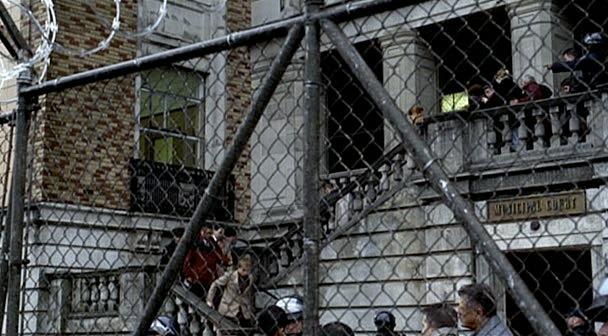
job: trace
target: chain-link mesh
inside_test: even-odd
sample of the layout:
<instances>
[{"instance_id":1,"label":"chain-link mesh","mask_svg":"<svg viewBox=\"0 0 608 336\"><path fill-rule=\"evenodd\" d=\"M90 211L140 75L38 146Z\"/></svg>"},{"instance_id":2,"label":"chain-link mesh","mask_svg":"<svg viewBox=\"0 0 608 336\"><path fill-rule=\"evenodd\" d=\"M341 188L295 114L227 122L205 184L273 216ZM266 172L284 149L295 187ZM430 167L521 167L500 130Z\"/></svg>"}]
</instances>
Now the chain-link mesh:
<instances>
[{"instance_id":1,"label":"chain-link mesh","mask_svg":"<svg viewBox=\"0 0 608 336\"><path fill-rule=\"evenodd\" d=\"M310 319L327 336L358 334L456 335L470 329L482 335L535 335L551 330L578 335L608 335L608 285L602 285L606 275L606 213L608 201L606 62L608 51L608 4L603 0L327 1L320 11L304 15L305 4L314 8L314 1L193 1L168 3L166 16L154 33L140 38L119 32L106 49L88 58L52 53L45 82L28 84L22 77L22 101L15 105L17 80L4 81L0 119L0 182L2 213L0 289L8 287L1 334L12 335L11 323L24 335L114 335L135 333L144 315L154 311L151 329L159 335L302 334L307 297L318 296L319 317ZM116 7L110 2L54 1L59 44L72 50L93 49L106 35ZM295 27L309 20L334 20L365 63L353 67L355 56L347 56L331 23L321 24L320 83L310 82L306 44ZM320 90L320 152L313 161L321 176L309 176L305 167L305 154L313 140L304 135L314 97L306 93L318 83ZM122 27L134 32L155 22L161 1L122 2ZM18 116L28 109L27 147L16 148ZM319 204L306 204L303 192L305 186L318 183ZM314 225L321 230L320 242L310 238L304 226L318 210ZM167 279L168 290L159 309L150 308ZM319 271L317 291L304 293L304 285ZM14 170L18 157L26 157L27 170ZM474 232L480 221L489 235L488 240ZM36 31L27 35L31 46L42 37ZM32 30L23 14L19 21L23 32ZM39 3L30 9L37 17L45 11ZM465 208L450 190L457 190L469 206ZM20 237L24 245L15 254L10 251ZM289 43L301 45L290 58ZM309 253L319 243L319 260ZM23 229L14 221L22 210ZM23 209L9 204L19 199L24 201ZM395 104L379 100L386 92ZM12 180L24 182L21 194ZM521 298L524 283L531 295ZM398 127L404 119L413 127ZM441 168L448 178L436 178ZM263 111L258 121L249 117ZM507 259L497 259L494 248ZM384 88L373 91L376 81Z\"/></svg>"}]
</instances>

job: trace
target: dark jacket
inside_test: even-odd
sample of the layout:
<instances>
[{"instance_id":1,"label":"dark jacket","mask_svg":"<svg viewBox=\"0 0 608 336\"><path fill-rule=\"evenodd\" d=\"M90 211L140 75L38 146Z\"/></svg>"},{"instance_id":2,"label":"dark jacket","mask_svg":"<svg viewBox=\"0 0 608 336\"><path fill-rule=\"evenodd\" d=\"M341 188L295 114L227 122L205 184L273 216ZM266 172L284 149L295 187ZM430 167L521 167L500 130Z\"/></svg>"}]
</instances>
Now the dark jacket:
<instances>
[{"instance_id":1,"label":"dark jacket","mask_svg":"<svg viewBox=\"0 0 608 336\"><path fill-rule=\"evenodd\" d=\"M177 246L177 242L175 240L171 240L168 244L164 246L163 250L163 254L161 258L160 265L162 266L166 266L169 262Z\"/></svg>"},{"instance_id":2,"label":"dark jacket","mask_svg":"<svg viewBox=\"0 0 608 336\"><path fill-rule=\"evenodd\" d=\"M495 90L495 94L502 104L499 105L504 105L509 103L513 100L524 98L525 96L523 93L521 88L515 83L511 77L508 77L501 80L500 82L494 81L492 86Z\"/></svg>"},{"instance_id":3,"label":"dark jacket","mask_svg":"<svg viewBox=\"0 0 608 336\"><path fill-rule=\"evenodd\" d=\"M588 323L584 324L576 327L571 330L567 330L566 335L567 336L596 336L596 334L594 330L592 325Z\"/></svg>"},{"instance_id":4,"label":"dark jacket","mask_svg":"<svg viewBox=\"0 0 608 336\"><path fill-rule=\"evenodd\" d=\"M568 62L564 61L559 61L552 64L550 68L554 73L569 72L576 72L580 71L581 77L582 87L575 88L575 90L582 91L595 88L597 86L608 82L608 78L604 63L606 57L604 53L597 51L592 51L573 61Z\"/></svg>"}]
</instances>

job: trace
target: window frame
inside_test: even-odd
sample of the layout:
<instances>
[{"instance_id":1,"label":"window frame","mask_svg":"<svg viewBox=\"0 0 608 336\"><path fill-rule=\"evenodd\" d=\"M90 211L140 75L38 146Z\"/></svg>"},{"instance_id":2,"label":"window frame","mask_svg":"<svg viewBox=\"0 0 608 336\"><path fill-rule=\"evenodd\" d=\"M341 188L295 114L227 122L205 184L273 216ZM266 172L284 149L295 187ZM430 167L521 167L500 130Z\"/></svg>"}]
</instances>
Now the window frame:
<instances>
[{"instance_id":1,"label":"window frame","mask_svg":"<svg viewBox=\"0 0 608 336\"><path fill-rule=\"evenodd\" d=\"M165 91L155 90L145 85L144 77L146 73L141 73L136 77L137 99L135 110L136 121L135 140L136 145L134 149L133 157L137 159L142 159L146 160L142 151L141 144L142 138L147 134L154 134L162 136L164 138L175 138L183 141L196 142L194 150L194 164L192 168L202 169L204 165L205 129L206 95L207 73L202 71L183 66L175 65L162 67L149 70L147 72L158 70L166 72L184 72L189 74L193 74L199 79L198 92L199 98L194 98L189 96L185 96ZM150 97L156 93L165 93L177 98L185 100L188 103L173 109L168 109L166 99L163 98L162 118L163 122L163 127L157 128L145 127L142 123L142 119L156 114L141 116L144 109L142 97L145 91ZM198 120L198 124L195 131L195 135L186 134L177 130L169 129L167 126L171 113L177 111L185 112L188 108L195 108ZM186 166L190 166L182 162L181 165Z\"/></svg>"}]
</instances>

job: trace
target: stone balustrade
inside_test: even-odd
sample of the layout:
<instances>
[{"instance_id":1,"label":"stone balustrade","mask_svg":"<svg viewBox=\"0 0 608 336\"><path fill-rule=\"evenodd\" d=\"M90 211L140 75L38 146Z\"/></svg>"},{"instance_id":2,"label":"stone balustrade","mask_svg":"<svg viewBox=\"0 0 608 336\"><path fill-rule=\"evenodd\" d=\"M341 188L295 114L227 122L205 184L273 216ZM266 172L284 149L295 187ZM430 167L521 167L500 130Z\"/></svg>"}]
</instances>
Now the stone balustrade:
<instances>
[{"instance_id":1,"label":"stone balustrade","mask_svg":"<svg viewBox=\"0 0 608 336\"><path fill-rule=\"evenodd\" d=\"M174 317L178 324L179 324L182 335L189 336L201 335L206 327L206 318L184 300L172 293L167 298L162 309L163 314L165 314Z\"/></svg>"},{"instance_id":2,"label":"stone balustrade","mask_svg":"<svg viewBox=\"0 0 608 336\"><path fill-rule=\"evenodd\" d=\"M120 296L119 294L120 288L119 277L119 273L113 272L109 273L94 274L88 273L82 276L77 276L71 279L72 294L71 297L71 313L96 314L117 314Z\"/></svg>"},{"instance_id":3,"label":"stone balustrade","mask_svg":"<svg viewBox=\"0 0 608 336\"><path fill-rule=\"evenodd\" d=\"M116 334L132 331L137 322L137 317L142 312L149 293L154 285L154 279L158 271L155 267L141 267L134 266L108 270L90 271L71 271L48 274L48 294L42 295L41 307L47 306L45 320L49 322L41 326L41 332L65 334L94 333Z\"/></svg>"},{"instance_id":4,"label":"stone balustrade","mask_svg":"<svg viewBox=\"0 0 608 336\"><path fill-rule=\"evenodd\" d=\"M329 208L325 220L325 233L329 234L337 226L350 220L356 214L360 212L367 206L373 203L376 199L390 190L395 184L413 176L416 171L416 165L412 157L399 145L387 153L383 161L377 163L369 169L340 173L335 173L323 177L326 186L331 186L331 190L324 197Z\"/></svg>"},{"instance_id":5,"label":"stone balustrade","mask_svg":"<svg viewBox=\"0 0 608 336\"><path fill-rule=\"evenodd\" d=\"M256 272L256 280L260 283L264 283L278 274L285 270L296 260L302 257L303 253L303 246L302 237L300 229L301 227L296 224L292 228L282 236L278 237L258 254L259 262L258 268Z\"/></svg>"},{"instance_id":6,"label":"stone balustrade","mask_svg":"<svg viewBox=\"0 0 608 336\"><path fill-rule=\"evenodd\" d=\"M467 140L462 162L465 167L482 165L486 167L507 164L511 165L515 161L527 162L532 161L548 161L575 156L583 156L602 148L604 142L608 137L606 130L606 119L604 111L608 97L607 93L597 92L586 93L559 97L506 107L471 112L468 116L460 113L460 117L467 121L461 131L463 138Z\"/></svg>"}]
</instances>

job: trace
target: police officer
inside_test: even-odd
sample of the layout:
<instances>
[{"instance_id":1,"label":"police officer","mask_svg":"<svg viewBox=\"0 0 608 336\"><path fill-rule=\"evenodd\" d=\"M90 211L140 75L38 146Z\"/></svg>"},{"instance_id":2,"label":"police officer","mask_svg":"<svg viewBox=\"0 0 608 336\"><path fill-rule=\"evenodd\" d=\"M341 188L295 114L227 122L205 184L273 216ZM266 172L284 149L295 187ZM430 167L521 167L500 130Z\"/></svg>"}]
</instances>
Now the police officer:
<instances>
[{"instance_id":1,"label":"police officer","mask_svg":"<svg viewBox=\"0 0 608 336\"><path fill-rule=\"evenodd\" d=\"M285 334L291 336L301 336L303 332L303 312L304 308L303 301L302 297L298 295L290 295L281 298L277 301L275 305L283 309L287 313L287 317L288 323L285 327Z\"/></svg>"},{"instance_id":2,"label":"police officer","mask_svg":"<svg viewBox=\"0 0 608 336\"><path fill-rule=\"evenodd\" d=\"M376 336L394 336L396 335L394 331L396 325L395 317L391 312L387 311L379 311L374 318L374 323L377 329Z\"/></svg>"},{"instance_id":3,"label":"police officer","mask_svg":"<svg viewBox=\"0 0 608 336\"><path fill-rule=\"evenodd\" d=\"M174 319L170 317L165 315L161 315L156 318L152 323L149 329L145 335L148 336L180 336L180 330L179 326Z\"/></svg>"}]
</instances>

